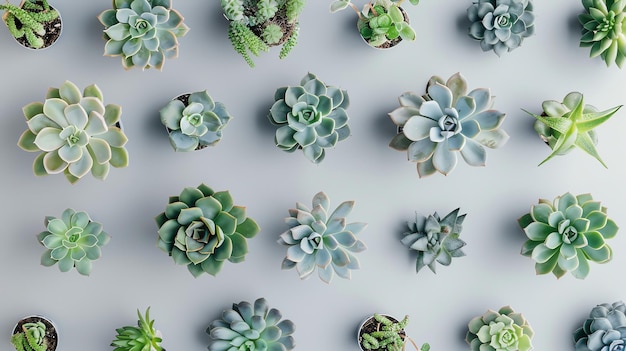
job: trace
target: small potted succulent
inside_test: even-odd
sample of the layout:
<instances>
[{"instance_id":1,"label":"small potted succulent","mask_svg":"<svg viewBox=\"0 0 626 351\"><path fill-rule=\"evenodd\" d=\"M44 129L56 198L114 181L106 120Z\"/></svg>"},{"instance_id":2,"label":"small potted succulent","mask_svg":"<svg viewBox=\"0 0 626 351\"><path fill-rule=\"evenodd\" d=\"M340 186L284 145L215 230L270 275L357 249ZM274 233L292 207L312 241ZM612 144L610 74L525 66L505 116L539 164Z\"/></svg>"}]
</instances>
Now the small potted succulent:
<instances>
[{"instance_id":1,"label":"small potted succulent","mask_svg":"<svg viewBox=\"0 0 626 351\"><path fill-rule=\"evenodd\" d=\"M214 145L221 140L222 135L222 131L232 117L227 112L224 105L220 102L214 102L206 90L187 94L183 94L170 101L165 107L160 110L160 119L162 123L166 128L168 132L170 143L175 151L190 151L202 149L208 146Z\"/></svg>"},{"instance_id":2,"label":"small potted succulent","mask_svg":"<svg viewBox=\"0 0 626 351\"><path fill-rule=\"evenodd\" d=\"M617 301L611 304L607 303L603 303L593 308L590 313L588 318L584 321L583 325L574 331L573 336L574 345L576 351L621 351L626 349L626 306L623 301Z\"/></svg>"},{"instance_id":3,"label":"small potted succulent","mask_svg":"<svg viewBox=\"0 0 626 351\"><path fill-rule=\"evenodd\" d=\"M356 13L358 17L357 24L357 28L362 38L372 47L383 49L394 47L403 40L411 41L415 40L416 34L410 25L408 16L406 12L400 5L405 0L372 0L364 4L360 11L350 0L335 0L331 5L330 9L332 13L351 7ZM420 0L409 0L410 4L417 5Z\"/></svg>"},{"instance_id":4,"label":"small potted succulent","mask_svg":"<svg viewBox=\"0 0 626 351\"><path fill-rule=\"evenodd\" d=\"M287 152L292 152L301 149L305 157L313 163L319 163L324 159L326 154L325 149L334 147L337 142L344 140L350 136L350 129L348 125L348 117L346 110L349 105L349 97L346 91L336 87L327 85L317 78L314 74L308 73L300 82L298 86L281 87L277 89L274 95L275 101L270 110L268 117L271 123L277 127L275 135L275 143L278 148Z\"/></svg>"},{"instance_id":5,"label":"small potted succulent","mask_svg":"<svg viewBox=\"0 0 626 351\"><path fill-rule=\"evenodd\" d=\"M535 268L537 274L545 274L552 272L558 279L569 271L575 278L584 279L589 273L590 267L589 262L606 263L612 259L612 250L605 241L617 235L618 227L614 221L607 217L607 210L599 201L595 201L590 194L583 194L575 196L569 192L555 198L554 201L540 199L538 204L531 207L530 212L522 216L518 221L528 239L523 245L520 253L536 261Z\"/></svg>"},{"instance_id":6,"label":"small potted succulent","mask_svg":"<svg viewBox=\"0 0 626 351\"><path fill-rule=\"evenodd\" d=\"M58 333L55 325L48 319L42 316L35 315L27 317L21 319L15 326L10 340L14 347L18 351L53 351L57 349L58 341Z\"/></svg>"},{"instance_id":7,"label":"small potted succulent","mask_svg":"<svg viewBox=\"0 0 626 351\"><path fill-rule=\"evenodd\" d=\"M250 55L258 56L262 51L267 52L270 47L282 45L278 58L285 58L297 43L299 28L298 18L305 5L306 0L250 0L246 1L236 0L221 0L221 5L225 18L229 21L228 36L236 52L241 55L251 68L255 66Z\"/></svg>"},{"instance_id":8,"label":"small potted succulent","mask_svg":"<svg viewBox=\"0 0 626 351\"><path fill-rule=\"evenodd\" d=\"M128 154L125 146L127 138L120 128L121 106L113 104L104 105L102 91L95 85L90 85L81 92L73 82L66 81L58 88L49 88L44 103L34 102L24 106L23 111L29 128L19 137L18 146L28 152L41 152L34 160L33 169L35 176L63 173L70 183L74 183L90 172L96 178L104 180L108 174L110 166L118 168L128 166Z\"/></svg>"},{"instance_id":9,"label":"small potted succulent","mask_svg":"<svg viewBox=\"0 0 626 351\"><path fill-rule=\"evenodd\" d=\"M467 16L471 24L469 28L469 36L481 42L480 46L483 51L488 51L493 50L496 55L500 56L515 49L521 45L524 39L534 34L534 25L533 0L474 0L473 4L467 9Z\"/></svg>"},{"instance_id":10,"label":"small potted succulent","mask_svg":"<svg viewBox=\"0 0 626 351\"><path fill-rule=\"evenodd\" d=\"M360 268L359 259L353 254L366 250L365 244L355 236L366 227L366 223L359 222L347 223L346 219L353 207L355 201L344 201L334 211L330 212L330 200L324 192L319 192L314 196L311 209L301 203L296 203L296 209L289 209L289 216L284 220L290 228L280 235L278 243L288 247L287 254L282 263L282 269L296 269L301 280L307 278L317 269L319 278L329 284L335 273L340 277L346 279L351 279L351 270Z\"/></svg>"},{"instance_id":11,"label":"small potted succulent","mask_svg":"<svg viewBox=\"0 0 626 351\"><path fill-rule=\"evenodd\" d=\"M608 67L614 62L621 69L626 59L626 42L624 38L626 27L624 22L626 18L626 4L624 1L612 0L582 0L582 4L584 8L584 12L577 17L582 27L582 32L580 42L580 47L590 47L590 57L601 57Z\"/></svg>"},{"instance_id":12,"label":"small potted succulent","mask_svg":"<svg viewBox=\"0 0 626 351\"><path fill-rule=\"evenodd\" d=\"M510 136L500 127L506 115L502 112L492 109L493 101L489 89L477 88L467 93L467 82L461 74L456 73L446 81L435 75L428 82L425 95L421 95L411 92L406 92L399 97L400 107L388 114L398 129L398 133L391 141L389 146L397 150L407 152L408 160L416 163L419 177L431 175L438 172L447 175L456 167L458 153L470 166L486 166L486 151L484 147L498 148L505 144Z\"/></svg>"},{"instance_id":13,"label":"small potted succulent","mask_svg":"<svg viewBox=\"0 0 626 351\"><path fill-rule=\"evenodd\" d=\"M137 309L138 321L138 326L126 326L116 329L117 334L116 335L110 346L114 347L113 351L165 351L165 349L161 346L162 338L161 332L154 328L154 320L151 320L149 315L150 307L148 307L144 317Z\"/></svg>"},{"instance_id":14,"label":"small potted succulent","mask_svg":"<svg viewBox=\"0 0 626 351\"><path fill-rule=\"evenodd\" d=\"M53 7L48 4L47 0L22 0L19 6L8 3L4 4L0 4L0 9L5 11L2 17L11 34L18 43L27 48L36 49L41 49L46 48L54 44L60 36L62 31L62 21L59 12Z\"/></svg>"},{"instance_id":15,"label":"small potted succulent","mask_svg":"<svg viewBox=\"0 0 626 351\"><path fill-rule=\"evenodd\" d=\"M190 29L183 22L184 18L178 11L172 8L171 0L113 0L113 8L104 11L97 17L104 27L103 39L106 40L104 56L121 56L123 68L128 69L138 67L145 69L153 68L162 70L165 59L178 57L178 39L184 36Z\"/></svg>"},{"instance_id":16,"label":"small potted succulent","mask_svg":"<svg viewBox=\"0 0 626 351\"><path fill-rule=\"evenodd\" d=\"M468 329L466 335L466 341L469 345L471 351L495 350L518 351L530 351L533 349L532 340L534 333L530 325L523 315L515 312L510 306L504 306L497 311L489 310L482 315L474 318L468 323Z\"/></svg>"},{"instance_id":17,"label":"small potted succulent","mask_svg":"<svg viewBox=\"0 0 626 351\"><path fill-rule=\"evenodd\" d=\"M397 351L404 351L408 342L418 351L430 351L430 344L424 343L420 349L414 340L407 336L405 328L409 321L408 314L401 321L389 315L379 314L375 313L363 321L358 330L357 337L359 346L362 351L376 350Z\"/></svg>"},{"instance_id":18,"label":"small potted succulent","mask_svg":"<svg viewBox=\"0 0 626 351\"><path fill-rule=\"evenodd\" d=\"M544 101L542 105L543 110L542 114L538 115L525 111L535 118L534 128L542 140L552 149L552 153L538 165L540 165L557 155L565 155L577 147L581 149L596 159L606 168L606 164L601 160L595 146L599 140L594 129L609 119L623 106L621 105L599 112L594 106L585 104L582 93L572 92L565 96L562 102L551 100Z\"/></svg>"}]
</instances>

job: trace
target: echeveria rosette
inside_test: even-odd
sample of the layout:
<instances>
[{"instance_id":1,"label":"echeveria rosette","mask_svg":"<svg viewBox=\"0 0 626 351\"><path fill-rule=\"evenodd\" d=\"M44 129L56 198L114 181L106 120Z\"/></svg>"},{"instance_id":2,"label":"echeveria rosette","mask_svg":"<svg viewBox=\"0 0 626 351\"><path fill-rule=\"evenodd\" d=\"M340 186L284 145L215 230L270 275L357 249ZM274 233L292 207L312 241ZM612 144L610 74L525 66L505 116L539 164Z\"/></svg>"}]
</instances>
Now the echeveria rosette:
<instances>
[{"instance_id":1,"label":"echeveria rosette","mask_svg":"<svg viewBox=\"0 0 626 351\"><path fill-rule=\"evenodd\" d=\"M582 4L584 8L585 12L578 16L579 21L582 26L582 35L580 41L580 47L590 47L590 57L595 57L600 56L605 62L608 67L614 62L621 68L626 60L626 36L624 22L626 18L625 7L626 9L626 1L620 0L582 0Z\"/></svg>"},{"instance_id":2,"label":"echeveria rosette","mask_svg":"<svg viewBox=\"0 0 626 351\"><path fill-rule=\"evenodd\" d=\"M470 22L469 32L469 36L480 41L480 46L483 51L493 50L499 56L520 46L525 38L534 34L533 0L477 0L467 9L467 15Z\"/></svg>"},{"instance_id":3,"label":"echeveria rosette","mask_svg":"<svg viewBox=\"0 0 626 351\"><path fill-rule=\"evenodd\" d=\"M209 351L232 351L236 350L257 351L288 351L295 348L295 343L292 335L295 330L295 325L291 320L283 319L281 312L275 308L270 308L265 298L259 298L252 303L245 301L233 304L231 309L224 310L220 319L212 321L206 331L212 339L208 347Z\"/></svg>"},{"instance_id":4,"label":"echeveria rosette","mask_svg":"<svg viewBox=\"0 0 626 351\"><path fill-rule=\"evenodd\" d=\"M470 351L529 351L533 349L532 343L533 331L527 320L519 313L515 313L513 309L509 306L504 306L497 311L489 310L483 315L473 318L468 324L468 330L466 334L466 341L470 346Z\"/></svg>"},{"instance_id":5,"label":"echeveria rosette","mask_svg":"<svg viewBox=\"0 0 626 351\"><path fill-rule=\"evenodd\" d=\"M419 176L423 177L439 172L446 175L454 169L457 163L457 153L459 153L467 163L473 166L484 166L486 161L486 151L483 146L497 148L505 144L509 137L500 127L505 117L504 113L491 109L493 100L489 90L484 88L475 89L467 93L467 82L461 74L456 73L445 82L439 77L433 76L427 84L427 94L420 96L410 91L399 96L400 107L389 113L390 118L398 126L399 132L390 143L390 147L402 151L407 151L409 161L416 162Z\"/></svg>"},{"instance_id":6,"label":"echeveria rosette","mask_svg":"<svg viewBox=\"0 0 626 351\"><path fill-rule=\"evenodd\" d=\"M438 262L447 267L451 262L453 257L461 257L466 255L461 249L467 244L459 238L462 227L466 214L460 215L458 208L441 219L437 212L427 217L416 213L415 221L408 223L409 230L403 233L402 243L417 253L416 272L419 272L423 267L428 266L433 273L436 273L436 263Z\"/></svg>"},{"instance_id":7,"label":"echeveria rosette","mask_svg":"<svg viewBox=\"0 0 626 351\"><path fill-rule=\"evenodd\" d=\"M66 272L75 267L78 272L83 275L89 275L92 269L92 261L101 257L101 248L109 242L110 236L104 231L101 224L92 220L87 213L82 211L78 212L68 208L62 214L60 218L49 216L45 218L45 222L46 230L37 235L37 239L46 249L41 258L41 264L44 266L51 266L57 264L61 272Z\"/></svg>"},{"instance_id":8,"label":"echeveria rosette","mask_svg":"<svg viewBox=\"0 0 626 351\"><path fill-rule=\"evenodd\" d=\"M186 34L189 29L183 22L183 16L176 10L171 8L171 0L114 0L112 9L105 10L97 17L104 26L105 52L105 56L121 56L123 68L129 69L135 66L145 69L153 67L161 71L165 58L173 58L178 56L178 39Z\"/></svg>"},{"instance_id":9,"label":"echeveria rosette","mask_svg":"<svg viewBox=\"0 0 626 351\"><path fill-rule=\"evenodd\" d=\"M553 151L540 165L549 160L554 156L567 154L576 147L581 149L596 159L606 168L606 164L601 159L596 149L597 137L594 129L609 119L620 109L622 105L599 112L594 106L584 104L583 94L576 92L571 92L566 95L562 102L551 100L544 101L542 105L543 111L542 116L525 111L536 118L534 128L542 139Z\"/></svg>"},{"instance_id":10,"label":"echeveria rosette","mask_svg":"<svg viewBox=\"0 0 626 351\"><path fill-rule=\"evenodd\" d=\"M160 118L162 123L168 130L170 143L176 151L191 151L213 145L220 141L222 136L222 130L232 118L226 110L225 106L221 102L217 102L213 100L206 90L205 91L195 92L187 95L187 105L179 98L171 100L165 107L160 110Z\"/></svg>"},{"instance_id":11,"label":"echeveria rosette","mask_svg":"<svg viewBox=\"0 0 626 351\"><path fill-rule=\"evenodd\" d=\"M43 103L34 102L25 106L23 112L29 128L19 137L18 146L26 151L41 152L34 160L33 169L34 173L39 176L50 174L63 173L70 182L74 183L91 171L94 177L104 180L108 174L110 166L118 168L128 166L128 154L125 146L127 138L120 128L121 106L113 104L104 105L102 93L96 85L87 86L82 93L74 83L66 81L58 88L50 88Z\"/></svg>"},{"instance_id":12,"label":"echeveria rosette","mask_svg":"<svg viewBox=\"0 0 626 351\"><path fill-rule=\"evenodd\" d=\"M575 344L575 351L622 351L626 350L626 306L623 301L618 301L611 304L605 303L598 305L591 310L589 316L580 328L576 329L573 335L573 340Z\"/></svg>"},{"instance_id":13,"label":"echeveria rosette","mask_svg":"<svg viewBox=\"0 0 626 351\"><path fill-rule=\"evenodd\" d=\"M155 219L159 227L158 247L170 255L176 264L185 265L195 278L203 273L207 273L215 276L221 269L226 260L235 263L243 262L248 251L247 240L255 236L260 229L254 220L246 216L246 207L234 206L232 197L228 191L215 192L204 183L195 188L191 187L185 188L178 196L171 196L164 212L158 215Z\"/></svg>"},{"instance_id":14,"label":"echeveria rosette","mask_svg":"<svg viewBox=\"0 0 626 351\"><path fill-rule=\"evenodd\" d=\"M282 263L282 269L290 269L295 268L301 279L307 278L317 269L320 279L329 284L335 273L342 278L351 279L351 270L361 268L358 259L354 254L366 250L365 244L355 236L366 227L366 223L359 222L347 223L346 217L352 210L355 201L343 201L331 214L329 197L323 192L319 192L314 196L311 209L300 203L296 203L296 208L289 210L289 216L284 220L291 228L281 234L278 242L288 247L286 256Z\"/></svg>"},{"instance_id":15,"label":"echeveria rosette","mask_svg":"<svg viewBox=\"0 0 626 351\"><path fill-rule=\"evenodd\" d=\"M601 206L600 202L594 200L590 194L583 194L575 196L568 192L561 196L556 197L552 202L541 198L538 204L531 207L531 211L520 218L518 222L528 238L521 250L522 255L530 257L537 262L535 266L537 274L546 274L551 272L558 278L562 277L568 270L576 278L583 279L588 275L590 270L589 261L600 263L608 262L612 257L612 250L604 240L614 238L619 228L614 221L607 217L607 209Z\"/></svg>"},{"instance_id":16,"label":"echeveria rosette","mask_svg":"<svg viewBox=\"0 0 626 351\"><path fill-rule=\"evenodd\" d=\"M350 134L348 123L348 116L345 110L349 104L349 99L347 91L325 84L314 75L309 72L301 81L299 86L285 87L277 89L274 96L275 102L271 108L269 115L270 122L278 127L275 134L275 142L277 147L290 153L298 149L302 149L305 157L315 163L321 162L325 156L325 149L335 146L337 142L346 139Z\"/></svg>"}]
</instances>

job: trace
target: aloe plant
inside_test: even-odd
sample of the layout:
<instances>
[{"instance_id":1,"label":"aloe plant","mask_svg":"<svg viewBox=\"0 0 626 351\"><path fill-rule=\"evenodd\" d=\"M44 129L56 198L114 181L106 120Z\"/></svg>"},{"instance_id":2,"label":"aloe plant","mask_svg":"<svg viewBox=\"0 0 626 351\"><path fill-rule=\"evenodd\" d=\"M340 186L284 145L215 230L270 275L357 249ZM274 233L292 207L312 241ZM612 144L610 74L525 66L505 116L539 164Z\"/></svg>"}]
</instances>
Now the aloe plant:
<instances>
[{"instance_id":1,"label":"aloe plant","mask_svg":"<svg viewBox=\"0 0 626 351\"><path fill-rule=\"evenodd\" d=\"M24 43L35 49L39 49L50 45L59 37L61 30L60 16L58 11L49 5L47 0L25 0L21 6L17 6L9 3L4 4L0 4L0 9L5 11L3 18L12 36L17 40L24 39ZM59 18L58 28L53 26L47 30L48 24L53 22ZM52 37L46 42L46 36Z\"/></svg>"},{"instance_id":2,"label":"aloe plant","mask_svg":"<svg viewBox=\"0 0 626 351\"><path fill-rule=\"evenodd\" d=\"M137 309L138 321L138 326L126 326L116 329L117 334L116 335L110 346L114 347L113 351L165 351L165 349L161 346L162 338L161 332L154 328L154 320L149 317L150 307L148 307L144 316Z\"/></svg>"},{"instance_id":3,"label":"aloe plant","mask_svg":"<svg viewBox=\"0 0 626 351\"><path fill-rule=\"evenodd\" d=\"M619 0L582 0L582 4L584 8L584 12L577 17L582 27L582 33L580 41L580 47L590 47L590 57L600 57L608 66L615 62L621 69L626 59L626 2Z\"/></svg>"}]
</instances>

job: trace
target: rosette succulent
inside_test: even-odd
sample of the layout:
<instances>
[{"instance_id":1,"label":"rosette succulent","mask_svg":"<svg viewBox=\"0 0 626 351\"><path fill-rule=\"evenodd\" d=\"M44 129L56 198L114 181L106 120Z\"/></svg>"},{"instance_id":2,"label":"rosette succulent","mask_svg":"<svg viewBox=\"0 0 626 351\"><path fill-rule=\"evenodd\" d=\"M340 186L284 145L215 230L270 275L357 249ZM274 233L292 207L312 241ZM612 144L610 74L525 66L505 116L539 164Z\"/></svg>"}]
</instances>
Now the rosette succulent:
<instances>
[{"instance_id":1,"label":"rosette succulent","mask_svg":"<svg viewBox=\"0 0 626 351\"><path fill-rule=\"evenodd\" d=\"M161 121L168 131L171 145L177 151L191 151L203 148L207 146L214 145L221 140L223 129L232 117L227 112L224 105L220 102L214 102L206 90L183 95L170 101L165 107L160 110L160 117Z\"/></svg>"},{"instance_id":2,"label":"rosette succulent","mask_svg":"<svg viewBox=\"0 0 626 351\"><path fill-rule=\"evenodd\" d=\"M201 184L197 188L187 187L177 196L171 196L164 212L158 215L155 219L159 228L157 246L170 255L176 264L185 265L194 277L207 273L215 276L221 269L226 260L235 263L243 262L248 251L247 240L255 236L260 230L256 222L247 216L245 207L234 205L232 197L228 191L216 192L205 184Z\"/></svg>"},{"instance_id":3,"label":"rosette succulent","mask_svg":"<svg viewBox=\"0 0 626 351\"><path fill-rule=\"evenodd\" d=\"M437 212L427 217L416 213L415 221L408 223L409 230L403 233L402 243L410 248L409 249L417 252L416 272L419 272L423 267L428 266L433 273L436 273L436 263L438 262L445 266L449 265L453 257L457 257L466 256L461 248L467 244L459 238L463 221L466 215L459 215L459 210L458 208L441 219Z\"/></svg>"},{"instance_id":4,"label":"rosette succulent","mask_svg":"<svg viewBox=\"0 0 626 351\"><path fill-rule=\"evenodd\" d=\"M468 8L467 13L468 18L471 23L469 30L470 37L480 41L480 46L483 51L493 50L499 56L520 46L525 38L531 36L534 32L534 25L533 4L533 0L475 0L473 4Z\"/></svg>"},{"instance_id":5,"label":"rosette succulent","mask_svg":"<svg viewBox=\"0 0 626 351\"><path fill-rule=\"evenodd\" d=\"M270 308L265 298L259 298L252 304L246 301L233 304L231 309L224 310L220 319L212 321L206 331L213 340L207 348L211 351L232 351L236 350L257 351L286 351L294 349L295 345L292 334L295 330L295 325L291 320L283 319L280 311L274 308Z\"/></svg>"},{"instance_id":6,"label":"rosette succulent","mask_svg":"<svg viewBox=\"0 0 626 351\"><path fill-rule=\"evenodd\" d=\"M28 129L19 137L18 146L27 151L34 152L41 152L35 159L33 167L34 173L39 176L50 174L63 173L70 182L74 183L91 171L92 175L99 179L105 179L111 166L119 168L128 166L128 153L124 147L128 139L120 129L121 106L112 104L104 105L102 93L96 85L87 86L82 93L74 83L67 81L58 88L50 88L43 103L37 101L27 105L22 109L27 121Z\"/></svg>"},{"instance_id":7,"label":"rosette succulent","mask_svg":"<svg viewBox=\"0 0 626 351\"><path fill-rule=\"evenodd\" d=\"M271 123L278 127L275 134L275 142L277 147L288 152L292 152L298 149L302 149L305 157L315 163L321 162L325 157L325 149L335 146L337 142L345 139L350 136L350 130L348 124L348 116L345 110L349 105L349 99L347 91L331 86L326 85L313 74L308 73L301 81L299 86L282 87L276 90L274 97L275 101L271 108L268 116Z\"/></svg>"},{"instance_id":8,"label":"rosette succulent","mask_svg":"<svg viewBox=\"0 0 626 351\"><path fill-rule=\"evenodd\" d=\"M530 257L537 262L535 266L537 274L545 274L552 272L558 279L569 271L578 279L583 279L588 275L590 268L588 261L600 263L608 262L612 257L612 250L604 240L612 238L617 234L618 228L615 222L607 217L607 209L601 206L600 202L594 200L590 194L583 194L575 196L568 192L561 196L556 197L552 202L541 198L538 204L531 207L531 211L520 218L518 222L528 238L521 250L522 255Z\"/></svg>"},{"instance_id":9,"label":"rosette succulent","mask_svg":"<svg viewBox=\"0 0 626 351\"><path fill-rule=\"evenodd\" d=\"M346 201L342 203L329 215L330 200L324 192L319 192L314 196L311 209L300 203L296 203L296 208L289 210L289 216L284 220L290 228L281 234L278 242L288 247L286 256L282 263L282 269L296 269L301 279L308 278L317 268L320 279L329 284L335 273L342 278L351 279L351 270L361 268L358 259L354 254L366 250L365 244L355 236L366 227L366 223L359 222L347 223L345 218L352 211L354 201Z\"/></svg>"},{"instance_id":10,"label":"rosette succulent","mask_svg":"<svg viewBox=\"0 0 626 351\"><path fill-rule=\"evenodd\" d=\"M148 307L145 313L145 318L137 309L138 321L138 326L126 326L116 329L117 334L110 346L114 347L113 351L162 351L166 350L161 346L162 339L161 332L155 329L153 325L155 321L150 319L149 310L150 312L150 307Z\"/></svg>"},{"instance_id":11,"label":"rosette succulent","mask_svg":"<svg viewBox=\"0 0 626 351\"><path fill-rule=\"evenodd\" d=\"M564 97L563 102L551 100L544 101L542 105L543 113L538 115L525 111L535 118L534 129L542 139L553 151L540 165L546 162L554 156L567 154L577 146L600 162L605 168L607 167L600 157L595 146L598 141L594 128L602 124L615 114L622 105L599 112L594 106L584 104L583 94L576 92L571 92Z\"/></svg>"},{"instance_id":12,"label":"rosette succulent","mask_svg":"<svg viewBox=\"0 0 626 351\"><path fill-rule=\"evenodd\" d=\"M626 2L617 0L582 0L582 4L584 8L584 13L580 14L578 18L582 28L582 35L580 41L580 47L590 47L590 57L595 57L600 56L605 62L608 67L614 62L621 68L626 60L626 36L624 23L626 16Z\"/></svg>"},{"instance_id":13,"label":"rosette succulent","mask_svg":"<svg viewBox=\"0 0 626 351\"><path fill-rule=\"evenodd\" d=\"M171 0L113 0L113 8L104 11L97 17L104 26L104 39L106 40L104 56L121 56L123 68L128 69L134 67L162 69L165 59L178 57L178 38L182 37L190 30L183 22L183 16L171 6Z\"/></svg>"},{"instance_id":14,"label":"rosette succulent","mask_svg":"<svg viewBox=\"0 0 626 351\"><path fill-rule=\"evenodd\" d=\"M505 144L509 136L500 126L505 117L504 113L492 109L493 99L488 89L482 88L475 89L467 93L467 81L457 72L445 82L440 77L434 76L428 82L425 95L420 96L412 92L406 92L399 97L400 107L389 113L390 118L398 127L399 132L390 142L390 147L400 151L407 151L409 161L416 162L419 176L423 177L439 172L446 175L454 169L457 163L457 153L459 153L467 163L473 166L484 166L486 161L486 152L483 146L497 148Z\"/></svg>"},{"instance_id":15,"label":"rosette succulent","mask_svg":"<svg viewBox=\"0 0 626 351\"><path fill-rule=\"evenodd\" d=\"M583 324L583 326L575 330L573 337L575 345L575 351L621 351L626 350L626 306L623 301L618 301L611 304L605 303L598 305L591 310L589 317Z\"/></svg>"},{"instance_id":16,"label":"rosette succulent","mask_svg":"<svg viewBox=\"0 0 626 351\"><path fill-rule=\"evenodd\" d=\"M48 216L45 219L46 230L37 235L37 239L46 249L41 258L41 264L45 266L51 266L58 263L59 271L66 272L75 267L78 272L83 275L89 275L92 269L92 261L101 257L101 248L108 243L111 236L104 232L101 224L92 220L86 212L78 212L68 208L62 214L60 218Z\"/></svg>"},{"instance_id":17,"label":"rosette succulent","mask_svg":"<svg viewBox=\"0 0 626 351\"><path fill-rule=\"evenodd\" d=\"M497 311L489 310L481 316L476 317L471 320L468 325L468 330L466 334L466 342L469 344L472 351L529 351L533 349L532 344L533 331L527 320L519 313L515 313L510 306L504 306Z\"/></svg>"}]
</instances>

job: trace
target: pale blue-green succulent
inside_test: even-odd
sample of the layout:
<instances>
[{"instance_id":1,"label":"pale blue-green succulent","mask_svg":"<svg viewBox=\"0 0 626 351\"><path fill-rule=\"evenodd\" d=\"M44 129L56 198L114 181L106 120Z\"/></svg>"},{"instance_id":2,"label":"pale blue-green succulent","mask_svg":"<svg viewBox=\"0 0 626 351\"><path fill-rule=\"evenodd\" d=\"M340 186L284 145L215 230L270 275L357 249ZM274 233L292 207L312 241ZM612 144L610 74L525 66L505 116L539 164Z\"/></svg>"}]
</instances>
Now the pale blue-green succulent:
<instances>
[{"instance_id":1,"label":"pale blue-green succulent","mask_svg":"<svg viewBox=\"0 0 626 351\"><path fill-rule=\"evenodd\" d=\"M621 68L626 60L626 27L625 23L626 17L626 1L620 0L582 0L582 4L584 8L584 13L580 14L578 18L582 28L582 35L580 41L580 47L590 47L590 57L595 57L600 56L605 62L608 67L614 62Z\"/></svg>"},{"instance_id":2,"label":"pale blue-green succulent","mask_svg":"<svg viewBox=\"0 0 626 351\"><path fill-rule=\"evenodd\" d=\"M521 313L517 313L509 306L504 306L497 311L489 310L482 315L474 318L468 323L468 330L466 334L466 341L469 345L471 351L530 351L533 349L532 340L534 333L530 325Z\"/></svg>"},{"instance_id":3,"label":"pale blue-green succulent","mask_svg":"<svg viewBox=\"0 0 626 351\"><path fill-rule=\"evenodd\" d=\"M622 351L626 350L626 306L623 301L618 301L611 304L607 303L603 303L593 308L581 327L575 330L573 334L573 339L575 346L575 351Z\"/></svg>"}]
</instances>

